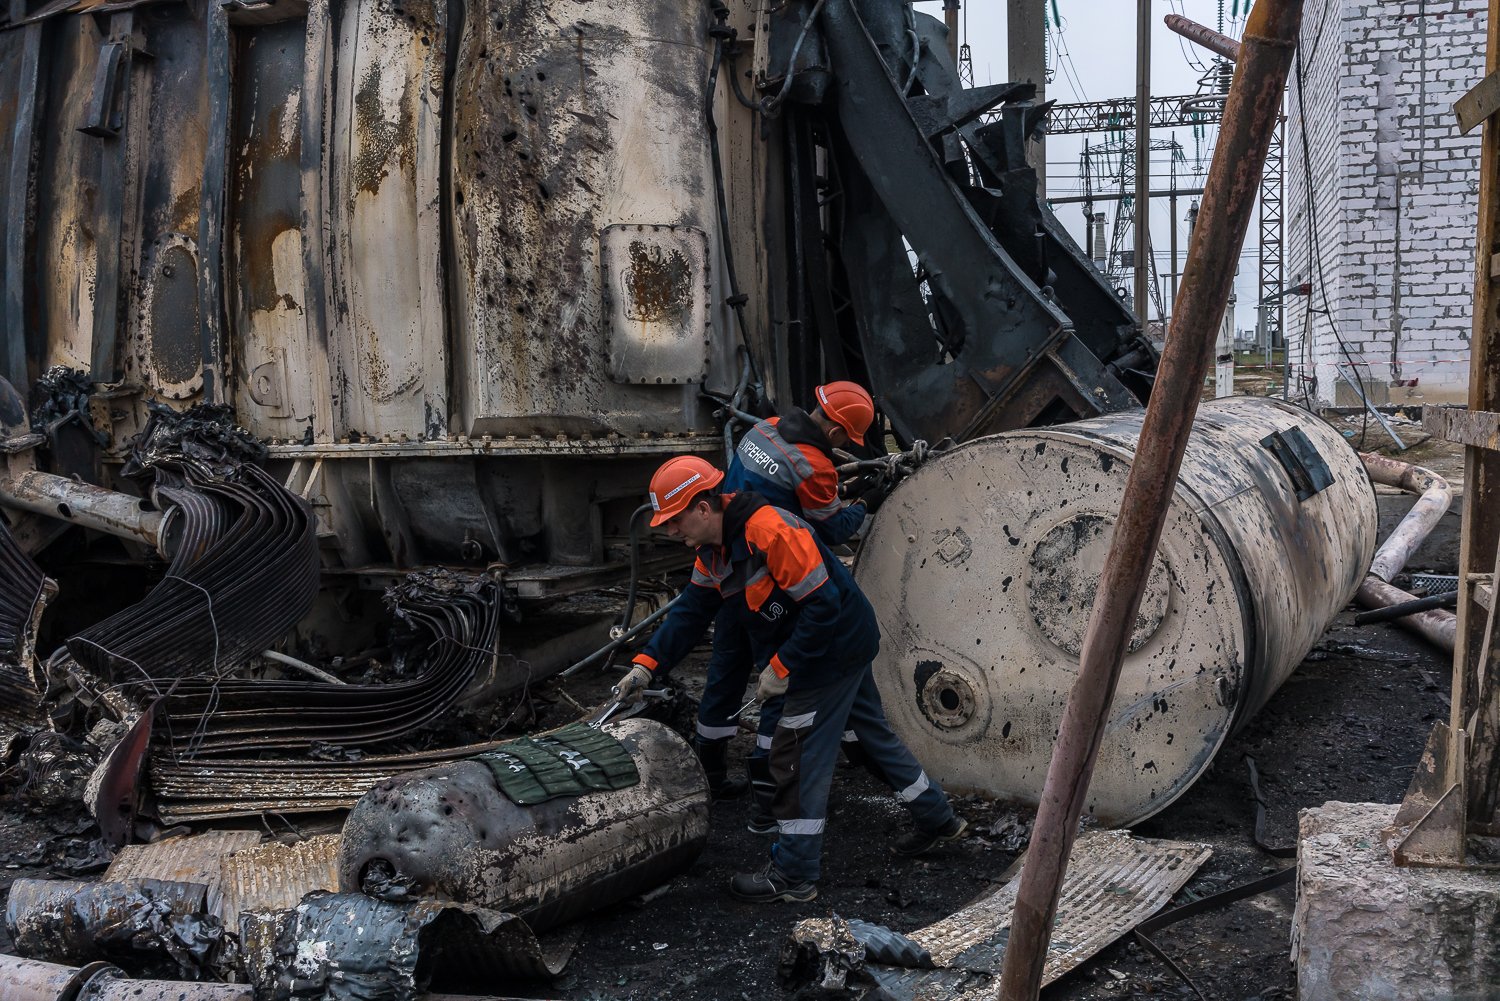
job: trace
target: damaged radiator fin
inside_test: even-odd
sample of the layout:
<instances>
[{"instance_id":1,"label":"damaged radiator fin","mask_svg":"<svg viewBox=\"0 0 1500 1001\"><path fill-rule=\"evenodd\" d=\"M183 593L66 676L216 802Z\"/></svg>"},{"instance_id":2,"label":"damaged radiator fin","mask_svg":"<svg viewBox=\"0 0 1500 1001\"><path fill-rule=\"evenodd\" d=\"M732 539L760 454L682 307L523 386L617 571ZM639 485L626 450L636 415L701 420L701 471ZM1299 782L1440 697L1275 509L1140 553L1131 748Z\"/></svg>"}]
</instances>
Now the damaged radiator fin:
<instances>
[{"instance_id":1,"label":"damaged radiator fin","mask_svg":"<svg viewBox=\"0 0 1500 1001\"><path fill-rule=\"evenodd\" d=\"M79 663L103 677L155 687L157 681L207 675L215 678L242 664L281 638L307 611L316 593L319 572L315 519L308 505L254 465L243 465L222 476L190 463L157 466L158 496L182 522L181 544L164 579L139 603L67 639L68 649Z\"/></svg>"},{"instance_id":2,"label":"damaged radiator fin","mask_svg":"<svg viewBox=\"0 0 1500 1001\"><path fill-rule=\"evenodd\" d=\"M366 757L358 761L321 761L294 759L215 759L210 762L182 762L163 756L152 759L151 785L156 801L158 819L168 824L257 815L267 811L283 814L316 812L350 808L375 785L398 774L465 759L501 746L498 741L440 750Z\"/></svg>"},{"instance_id":3,"label":"damaged radiator fin","mask_svg":"<svg viewBox=\"0 0 1500 1001\"><path fill-rule=\"evenodd\" d=\"M300 681L183 680L165 699L164 706L174 750L185 756L226 755L253 750L302 750L317 742L354 747L386 742L413 732L441 718L495 656L500 611L496 583L488 576L467 576L440 570L413 574L387 592L387 605L412 635L405 647L422 667L412 680L378 685L345 685Z\"/></svg>"},{"instance_id":4,"label":"damaged radiator fin","mask_svg":"<svg viewBox=\"0 0 1500 1001\"><path fill-rule=\"evenodd\" d=\"M1071 855L1044 968L1043 986L1057 980L1161 909L1213 854L1208 845L1135 838L1123 832L1094 831L1079 837ZM875 978L894 998L909 1001L918 998L948 1001L990 1001L995 995L991 979L975 972L989 970L999 975L1020 877L1016 877L994 893L944 919L911 934L909 938L929 950L938 970L910 970L870 966Z\"/></svg>"},{"instance_id":5,"label":"damaged radiator fin","mask_svg":"<svg viewBox=\"0 0 1500 1001\"><path fill-rule=\"evenodd\" d=\"M288 910L295 907L307 893L316 890L337 891L339 883L337 857L343 836L334 834L316 836L289 846L274 842L241 849L225 855L219 862L223 893L218 913L227 927L238 928L241 913Z\"/></svg>"},{"instance_id":6,"label":"damaged radiator fin","mask_svg":"<svg viewBox=\"0 0 1500 1001\"><path fill-rule=\"evenodd\" d=\"M239 850L252 848L261 841L260 831L214 831L142 845L126 845L120 849L102 877L105 882L124 882L135 879L150 879L181 883L203 884L207 889L206 910L222 917L220 900L223 892L221 880L221 858Z\"/></svg>"},{"instance_id":7,"label":"damaged radiator fin","mask_svg":"<svg viewBox=\"0 0 1500 1001\"><path fill-rule=\"evenodd\" d=\"M45 607L57 587L24 552L9 531L4 519L0 517L0 760L8 760L18 739L27 731L45 728L48 724L40 689L33 675L35 634Z\"/></svg>"},{"instance_id":8,"label":"damaged radiator fin","mask_svg":"<svg viewBox=\"0 0 1500 1001\"><path fill-rule=\"evenodd\" d=\"M0 517L0 661L23 665L28 663L31 643L42 608L55 587L21 548L9 531L4 519Z\"/></svg>"}]
</instances>

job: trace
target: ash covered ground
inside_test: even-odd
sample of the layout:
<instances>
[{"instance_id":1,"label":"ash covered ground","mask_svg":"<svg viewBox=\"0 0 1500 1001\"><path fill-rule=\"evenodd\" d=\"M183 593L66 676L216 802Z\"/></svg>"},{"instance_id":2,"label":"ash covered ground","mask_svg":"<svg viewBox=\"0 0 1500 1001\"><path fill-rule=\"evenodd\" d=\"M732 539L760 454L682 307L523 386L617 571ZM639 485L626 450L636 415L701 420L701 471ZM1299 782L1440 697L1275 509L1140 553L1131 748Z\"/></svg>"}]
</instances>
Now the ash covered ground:
<instances>
[{"instance_id":1,"label":"ash covered ground","mask_svg":"<svg viewBox=\"0 0 1500 1001\"><path fill-rule=\"evenodd\" d=\"M991 892L1016 858L1029 818L999 804L963 797L957 805L970 821L973 835L922 860L900 859L888 843L906 829L906 815L889 793L859 768L842 767L835 780L819 897L807 905L747 905L730 898L726 886L732 873L762 865L769 839L746 832L747 800L715 803L709 847L688 872L649 896L590 915L565 931L579 937L577 956L554 984L495 985L495 992L530 998L701 1001L790 997L776 982L777 954L791 926L801 918L835 913L912 932ZM1432 723L1447 716L1448 658L1389 625L1353 628L1346 612L1264 710L1224 747L1210 771L1179 801L1135 830L1139 835L1209 843L1215 853L1173 902L1185 903L1287 866L1253 844L1254 809L1245 757L1255 758L1270 807L1265 835L1272 845L1294 845L1298 810L1332 800L1394 802L1401 798ZM1295 997L1289 940L1294 893L1291 886L1180 922L1153 936L1208 998L1268 1001ZM68 812L34 813L12 794L0 814L1 887L22 876L67 876L97 872L108 859L94 858L88 821ZM1165 965L1126 939L1106 950L1045 993L1054 1000L1195 996ZM577 714L568 701L598 703L614 674L567 682L565 698L551 685L540 690L535 726L554 726ZM701 682L702 650L673 679L691 693ZM735 741L737 757L749 751L747 735ZM323 824L291 818L309 833ZM284 834L283 824L268 819L271 834Z\"/></svg>"},{"instance_id":2,"label":"ash covered ground","mask_svg":"<svg viewBox=\"0 0 1500 1001\"><path fill-rule=\"evenodd\" d=\"M744 831L745 803L715 804L709 849L690 871L643 905L622 906L586 920L581 953L551 992L535 991L536 998L702 1001L788 997L776 983L776 957L789 929L800 918L835 913L913 932L993 890L1016 857L1013 810L967 797L958 805L977 833L922 860L902 859L888 849L891 839L905 830L906 814L864 770L844 766L835 778L819 898L806 905L745 905L728 896L726 885L733 872L763 863L767 840ZM1209 843L1215 853L1173 902L1187 903L1291 864L1257 849L1252 838L1255 812L1244 756L1254 757L1269 807L1264 839L1274 846L1294 846L1298 810L1330 801L1395 802L1401 798L1434 721L1447 718L1448 660L1414 637L1389 626L1352 627L1346 612L1260 714L1226 744L1210 771L1174 805L1135 829L1139 835ZM1289 999L1295 996L1289 941L1295 890L1289 886L1165 928L1153 937L1209 999ZM1158 960L1127 940L1116 944L1045 992L1048 999L1193 997L1192 991Z\"/></svg>"}]
</instances>

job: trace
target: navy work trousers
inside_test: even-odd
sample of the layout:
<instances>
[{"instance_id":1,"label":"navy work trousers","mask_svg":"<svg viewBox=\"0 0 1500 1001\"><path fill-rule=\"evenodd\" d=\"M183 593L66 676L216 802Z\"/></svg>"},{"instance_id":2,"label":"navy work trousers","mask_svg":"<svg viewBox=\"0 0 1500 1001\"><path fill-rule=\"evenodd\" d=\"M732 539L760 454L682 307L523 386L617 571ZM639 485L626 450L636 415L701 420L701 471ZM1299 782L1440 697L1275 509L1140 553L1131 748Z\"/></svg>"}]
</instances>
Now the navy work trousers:
<instances>
[{"instance_id":1,"label":"navy work trousers","mask_svg":"<svg viewBox=\"0 0 1500 1001\"><path fill-rule=\"evenodd\" d=\"M816 880L820 874L820 857L827 812L828 797L841 740L847 730L853 732L874 771L889 784L922 831L937 831L955 816L947 798L889 726L869 664L830 677L802 678L794 671L771 745L771 766L776 789L772 812L778 824L778 839L771 852L781 872L796 880Z\"/></svg>"},{"instance_id":2,"label":"navy work trousers","mask_svg":"<svg viewBox=\"0 0 1500 1001\"><path fill-rule=\"evenodd\" d=\"M735 714L745 703L749 696L746 691L752 668L756 661L749 634L742 618L746 613L742 599L737 598L723 603L715 618L712 651L703 693L698 710L696 733L700 742L727 741L739 731ZM755 755L769 754L773 734L781 712L782 698L776 698L762 705Z\"/></svg>"}]
</instances>

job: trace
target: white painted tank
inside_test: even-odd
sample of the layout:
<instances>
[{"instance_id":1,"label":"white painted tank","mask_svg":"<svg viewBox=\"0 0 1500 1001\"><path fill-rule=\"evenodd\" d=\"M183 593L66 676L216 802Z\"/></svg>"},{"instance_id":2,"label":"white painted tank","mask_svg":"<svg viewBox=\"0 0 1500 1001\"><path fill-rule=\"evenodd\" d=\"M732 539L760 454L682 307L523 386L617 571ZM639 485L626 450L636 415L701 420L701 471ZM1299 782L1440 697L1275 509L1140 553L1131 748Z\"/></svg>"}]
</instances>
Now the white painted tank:
<instances>
[{"instance_id":1,"label":"white painted tank","mask_svg":"<svg viewBox=\"0 0 1500 1001\"><path fill-rule=\"evenodd\" d=\"M925 465L891 494L861 551L855 573L880 618L883 644L874 669L891 723L931 774L949 788L1033 805L1039 799L1066 698L1077 674L1078 654L1144 415L1138 411L1041 430L1021 430L975 440ZM1203 404L1186 455L1102 743L1086 809L1103 824L1126 826L1167 807L1204 772L1227 736L1267 701L1356 592L1376 545L1374 492L1354 450L1334 430L1307 412L1269 400L1240 397Z\"/></svg>"}]
</instances>

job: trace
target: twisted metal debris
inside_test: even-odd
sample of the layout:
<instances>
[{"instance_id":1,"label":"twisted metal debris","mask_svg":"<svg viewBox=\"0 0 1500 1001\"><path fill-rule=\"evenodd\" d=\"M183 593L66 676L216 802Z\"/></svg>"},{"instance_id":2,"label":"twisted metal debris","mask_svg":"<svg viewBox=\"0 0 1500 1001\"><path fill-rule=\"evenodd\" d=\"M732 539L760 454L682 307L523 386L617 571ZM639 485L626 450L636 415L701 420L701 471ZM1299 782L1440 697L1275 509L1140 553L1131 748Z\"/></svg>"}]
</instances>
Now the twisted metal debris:
<instances>
[{"instance_id":1,"label":"twisted metal debris","mask_svg":"<svg viewBox=\"0 0 1500 1001\"><path fill-rule=\"evenodd\" d=\"M316 523L309 506L252 463L264 457L264 447L229 422L227 408L199 406L180 414L156 407L124 470L127 475L151 479L157 505L167 510L177 539L166 575L143 601L67 639L68 650L79 663L101 676L157 689L161 680L195 676L222 677L283 636L309 609L319 584Z\"/></svg>"}]
</instances>

